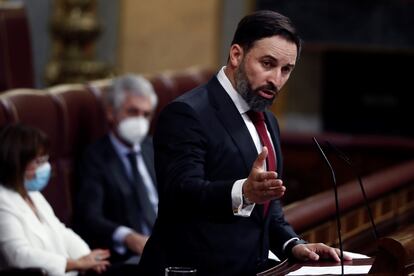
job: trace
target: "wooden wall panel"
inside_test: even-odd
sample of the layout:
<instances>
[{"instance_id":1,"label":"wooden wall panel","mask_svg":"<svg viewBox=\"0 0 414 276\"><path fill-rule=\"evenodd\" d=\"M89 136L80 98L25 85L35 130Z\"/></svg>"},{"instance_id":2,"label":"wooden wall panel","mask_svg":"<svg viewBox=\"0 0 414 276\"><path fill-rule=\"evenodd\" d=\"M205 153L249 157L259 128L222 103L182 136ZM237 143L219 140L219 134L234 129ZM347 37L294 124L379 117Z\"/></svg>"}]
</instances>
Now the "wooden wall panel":
<instances>
[{"instance_id":1,"label":"wooden wall panel","mask_svg":"<svg viewBox=\"0 0 414 276\"><path fill-rule=\"evenodd\" d=\"M124 0L121 5L119 48L119 62L118 67L121 73L129 72L152 73L168 70L176 70L194 66L211 67L217 67L219 51L220 1L216 0L199 1L185 0L174 1L160 0L146 1Z\"/></svg>"}]
</instances>

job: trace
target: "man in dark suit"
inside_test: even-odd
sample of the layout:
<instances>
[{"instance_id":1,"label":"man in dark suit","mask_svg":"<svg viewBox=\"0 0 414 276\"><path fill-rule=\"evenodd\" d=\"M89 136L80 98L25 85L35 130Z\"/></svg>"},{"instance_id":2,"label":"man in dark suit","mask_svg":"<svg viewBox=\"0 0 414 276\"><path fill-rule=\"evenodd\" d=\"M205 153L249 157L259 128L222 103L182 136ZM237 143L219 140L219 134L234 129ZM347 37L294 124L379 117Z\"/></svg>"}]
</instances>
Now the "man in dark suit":
<instances>
[{"instance_id":1,"label":"man in dark suit","mask_svg":"<svg viewBox=\"0 0 414 276\"><path fill-rule=\"evenodd\" d=\"M165 268L171 266L187 266L197 269L197 275L251 275L268 268L268 253L269 249L282 259L286 257L316 260L321 257L329 257L339 262L338 250L322 244L307 243L300 239L284 218L279 198L283 196L286 189L281 178L282 162L277 121L271 112L266 111L288 79L298 58L301 42L288 18L275 12L261 11L247 16L239 23L230 49L228 63L205 85L188 92L171 103L161 112L154 137L155 163L160 198L159 213L153 231L142 256L140 266L143 275L162 275ZM265 124L260 120L263 115Z\"/></svg>"},{"instance_id":2,"label":"man in dark suit","mask_svg":"<svg viewBox=\"0 0 414 276\"><path fill-rule=\"evenodd\" d=\"M132 261L136 263L151 232L155 219L158 206L158 196L155 185L155 174L153 166L153 148L151 138L147 136L150 120L157 103L157 97L150 82L141 76L128 75L116 78L105 96L107 117L110 127L110 132L87 149L80 166L80 186L77 196L76 216L77 228L81 234L92 247L110 248L112 261L127 261L132 257Z\"/></svg>"}]
</instances>

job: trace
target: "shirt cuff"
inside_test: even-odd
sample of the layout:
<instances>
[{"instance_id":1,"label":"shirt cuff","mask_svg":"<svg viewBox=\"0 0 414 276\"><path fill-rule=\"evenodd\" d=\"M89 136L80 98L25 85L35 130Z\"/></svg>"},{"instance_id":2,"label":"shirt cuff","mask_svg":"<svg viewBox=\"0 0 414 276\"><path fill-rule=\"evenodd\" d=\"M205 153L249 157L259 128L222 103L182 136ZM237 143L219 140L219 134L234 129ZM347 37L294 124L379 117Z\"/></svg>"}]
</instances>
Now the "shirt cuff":
<instances>
[{"instance_id":1,"label":"shirt cuff","mask_svg":"<svg viewBox=\"0 0 414 276\"><path fill-rule=\"evenodd\" d=\"M293 248L297 245L302 244L306 244L307 242L299 238L293 238L285 242L285 243L283 247L284 252L287 258L292 260L296 258L295 257L293 253Z\"/></svg>"},{"instance_id":2,"label":"shirt cuff","mask_svg":"<svg viewBox=\"0 0 414 276\"><path fill-rule=\"evenodd\" d=\"M233 185L231 193L232 199L232 203L233 213L235 216L250 217L255 205L254 203L248 204L245 202L243 202L243 198L242 189L243 185L246 180L247 179L240 179L242 180L237 180Z\"/></svg>"},{"instance_id":3,"label":"shirt cuff","mask_svg":"<svg viewBox=\"0 0 414 276\"><path fill-rule=\"evenodd\" d=\"M126 253L127 249L124 244L125 239L127 235L133 232L133 230L125 226L119 226L114 232L112 236L113 242L114 240L114 245L113 249L118 253L121 254L121 255Z\"/></svg>"},{"instance_id":4,"label":"shirt cuff","mask_svg":"<svg viewBox=\"0 0 414 276\"><path fill-rule=\"evenodd\" d=\"M295 238L292 238L287 241L283 244L283 250L284 252L286 248L289 243L293 241L299 240L299 238L297 237L293 237Z\"/></svg>"}]
</instances>

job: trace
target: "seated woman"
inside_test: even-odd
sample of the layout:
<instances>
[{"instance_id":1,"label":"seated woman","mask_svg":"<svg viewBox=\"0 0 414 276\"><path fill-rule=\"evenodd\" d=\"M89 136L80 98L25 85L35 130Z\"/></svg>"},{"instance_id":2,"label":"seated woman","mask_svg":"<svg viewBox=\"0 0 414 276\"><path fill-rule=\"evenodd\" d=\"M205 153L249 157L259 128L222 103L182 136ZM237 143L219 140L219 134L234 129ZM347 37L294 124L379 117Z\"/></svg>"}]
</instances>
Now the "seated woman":
<instances>
[{"instance_id":1,"label":"seated woman","mask_svg":"<svg viewBox=\"0 0 414 276\"><path fill-rule=\"evenodd\" d=\"M55 215L51 207L40 192L47 184L51 174L51 166L48 160L48 140L44 133L37 129L19 124L5 126L0 133L0 269L12 267L16 268L38 267L43 269L50 275L76 275L80 271L94 270L99 273L105 271L108 265L109 251L100 249L91 251L86 243L75 233L63 225Z\"/></svg>"}]
</instances>

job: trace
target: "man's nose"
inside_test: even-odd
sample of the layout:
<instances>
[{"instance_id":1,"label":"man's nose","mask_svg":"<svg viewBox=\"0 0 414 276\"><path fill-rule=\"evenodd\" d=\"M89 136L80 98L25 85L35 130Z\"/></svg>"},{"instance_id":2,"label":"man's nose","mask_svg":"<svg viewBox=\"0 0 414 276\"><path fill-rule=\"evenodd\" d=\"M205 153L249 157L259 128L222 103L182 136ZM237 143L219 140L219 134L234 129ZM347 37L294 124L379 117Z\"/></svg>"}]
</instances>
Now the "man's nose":
<instances>
[{"instance_id":1,"label":"man's nose","mask_svg":"<svg viewBox=\"0 0 414 276\"><path fill-rule=\"evenodd\" d=\"M282 76L282 73L280 69L275 69L277 70L274 70L268 80L269 84L270 83L279 90L283 85L284 84L284 80Z\"/></svg>"}]
</instances>

